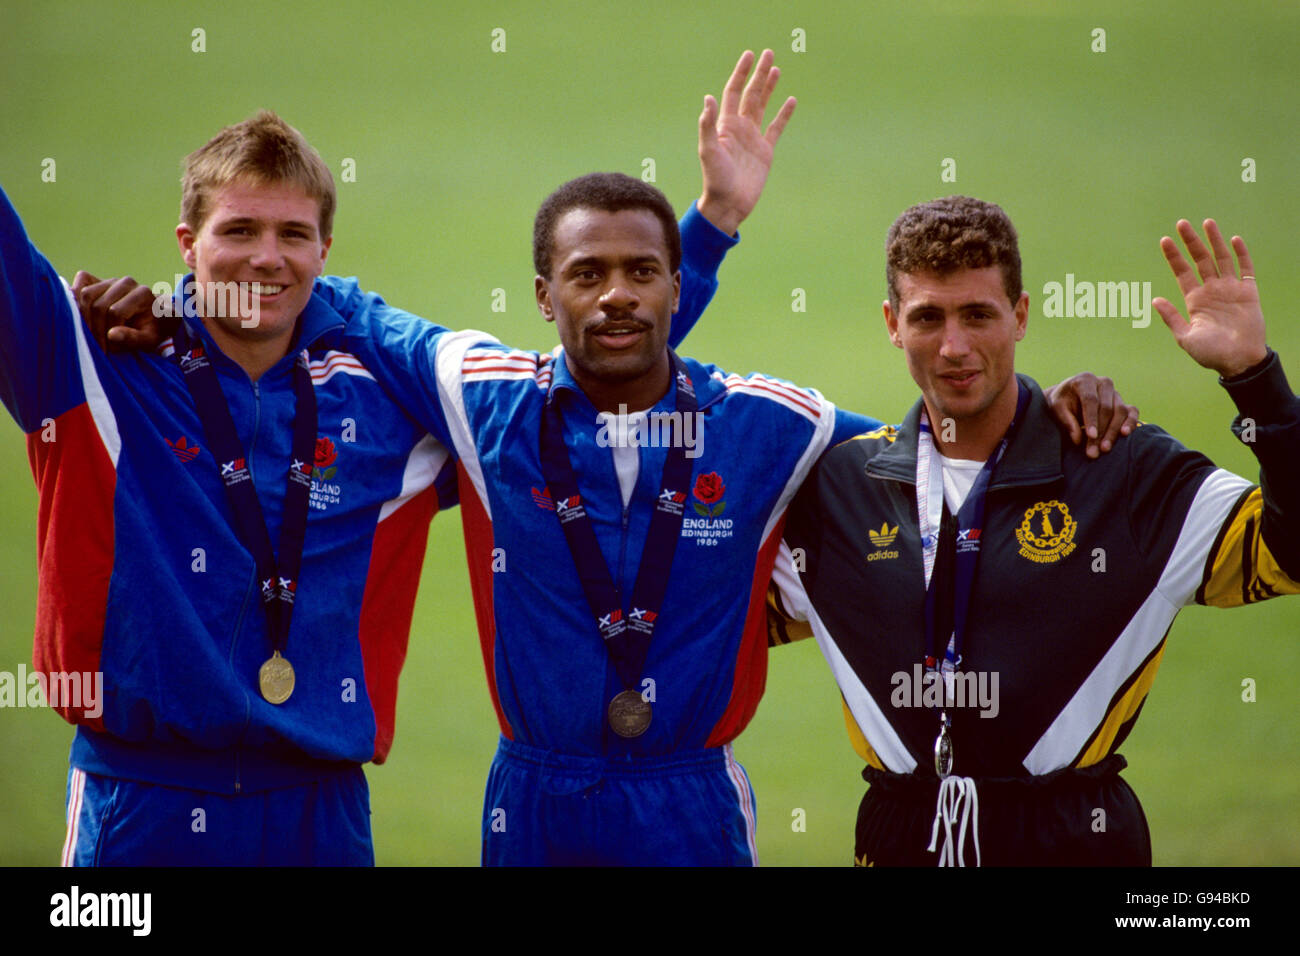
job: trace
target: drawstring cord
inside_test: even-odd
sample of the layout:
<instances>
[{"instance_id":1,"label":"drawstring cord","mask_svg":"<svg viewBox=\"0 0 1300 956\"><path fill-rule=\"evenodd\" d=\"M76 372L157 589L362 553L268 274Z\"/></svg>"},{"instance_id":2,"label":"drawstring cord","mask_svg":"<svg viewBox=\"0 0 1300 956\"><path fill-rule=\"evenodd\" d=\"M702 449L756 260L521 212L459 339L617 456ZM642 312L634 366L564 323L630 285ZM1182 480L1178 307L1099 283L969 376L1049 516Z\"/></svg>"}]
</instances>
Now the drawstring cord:
<instances>
[{"instance_id":1,"label":"drawstring cord","mask_svg":"<svg viewBox=\"0 0 1300 956\"><path fill-rule=\"evenodd\" d=\"M927 849L935 853L939 829L941 822L945 832L943 845L939 852L938 866L964 866L964 846L969 822L975 847L976 866L981 866L978 830L978 800L974 778L947 775L941 781L930 843ZM954 824L959 826L957 842L954 848L952 831Z\"/></svg>"}]
</instances>

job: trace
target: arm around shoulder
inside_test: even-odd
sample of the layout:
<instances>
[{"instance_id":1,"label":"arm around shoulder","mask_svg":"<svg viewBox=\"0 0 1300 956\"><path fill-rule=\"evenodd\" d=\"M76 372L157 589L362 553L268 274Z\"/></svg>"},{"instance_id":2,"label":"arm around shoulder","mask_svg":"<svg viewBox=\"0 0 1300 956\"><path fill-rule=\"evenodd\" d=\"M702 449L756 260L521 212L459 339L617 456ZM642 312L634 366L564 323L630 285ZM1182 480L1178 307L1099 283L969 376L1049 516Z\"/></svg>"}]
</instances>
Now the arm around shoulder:
<instances>
[{"instance_id":1,"label":"arm around shoulder","mask_svg":"<svg viewBox=\"0 0 1300 956\"><path fill-rule=\"evenodd\" d=\"M496 338L473 329L457 332L387 304L378 294L361 291L356 279L327 276L317 280L316 291L345 321L344 340L346 349L360 360L396 404L454 453L459 450L454 435L463 436L463 409L459 400L460 363L466 347L475 343L496 344Z\"/></svg>"}]
</instances>

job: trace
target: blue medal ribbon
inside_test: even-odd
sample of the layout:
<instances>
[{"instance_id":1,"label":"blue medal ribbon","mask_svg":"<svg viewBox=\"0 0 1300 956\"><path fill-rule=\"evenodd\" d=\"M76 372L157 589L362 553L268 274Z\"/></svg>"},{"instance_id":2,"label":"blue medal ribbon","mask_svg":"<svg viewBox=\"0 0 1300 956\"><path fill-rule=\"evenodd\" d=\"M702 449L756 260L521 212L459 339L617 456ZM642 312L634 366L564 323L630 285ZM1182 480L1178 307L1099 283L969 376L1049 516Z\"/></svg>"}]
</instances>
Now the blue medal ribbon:
<instances>
[{"instance_id":1,"label":"blue medal ribbon","mask_svg":"<svg viewBox=\"0 0 1300 956\"><path fill-rule=\"evenodd\" d=\"M295 410L293 422L292 461L288 468L278 557L274 552L243 447L203 341L191 335L183 321L174 336L175 357L197 410L210 451L218 463L236 534L255 560L261 597L273 651L283 653L287 642L305 538L317 424L316 399L305 350L298 355L293 371Z\"/></svg>"},{"instance_id":2,"label":"blue medal ribbon","mask_svg":"<svg viewBox=\"0 0 1300 956\"><path fill-rule=\"evenodd\" d=\"M992 476L1029 404L1030 392L1023 383L1018 382L1018 397L1015 415L993 455L989 457L955 517L949 512L941 481L937 489L929 488L928 494L938 493L943 500L942 515L936 541L924 545L936 551L933 570L928 582L925 604L925 673L940 673L946 702L955 675L962 667L962 652L971 595L984 525L986 498ZM923 412L921 428L926 433L918 444L918 481L922 473L930 475L929 455L934 452L929 423ZM936 759L941 749L946 751L946 766L951 767L952 743L946 738L950 724L945 707L941 717L940 739L936 741ZM922 527L928 529L928 504L920 504Z\"/></svg>"},{"instance_id":3,"label":"blue medal ribbon","mask_svg":"<svg viewBox=\"0 0 1300 956\"><path fill-rule=\"evenodd\" d=\"M673 442L667 453L655 509L644 546L630 604L626 605L601 553L594 527L581 499L579 487L564 439L564 424L554 392L548 398L541 425L540 454L543 473L595 624L625 689L632 690L640 679L666 591L675 549L679 540L692 470L683 441ZM676 410L684 417L696 413L697 401L692 382L680 359L669 349L670 370L676 385Z\"/></svg>"}]
</instances>

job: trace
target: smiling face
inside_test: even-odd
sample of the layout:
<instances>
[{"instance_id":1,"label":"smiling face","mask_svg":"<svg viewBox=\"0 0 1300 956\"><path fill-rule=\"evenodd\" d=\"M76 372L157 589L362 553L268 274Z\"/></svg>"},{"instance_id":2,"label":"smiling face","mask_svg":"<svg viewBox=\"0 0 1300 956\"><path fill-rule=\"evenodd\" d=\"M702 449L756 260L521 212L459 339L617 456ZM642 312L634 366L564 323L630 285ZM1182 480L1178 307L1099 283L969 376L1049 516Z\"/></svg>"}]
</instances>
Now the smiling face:
<instances>
[{"instance_id":1,"label":"smiling face","mask_svg":"<svg viewBox=\"0 0 1300 956\"><path fill-rule=\"evenodd\" d=\"M201 293L212 283L237 283L243 291L241 299L246 302L251 292L255 314L246 316L228 308L215 315L204 314L204 304L198 304L205 324L220 348L237 361L248 352L274 356L266 368L286 352L298 317L310 300L314 279L321 274L333 238L320 236L320 202L293 184L234 181L214 191L203 223L197 230L184 222L176 228L183 259L194 272ZM218 303L227 303L225 297L213 296Z\"/></svg>"},{"instance_id":2,"label":"smiling face","mask_svg":"<svg viewBox=\"0 0 1300 956\"><path fill-rule=\"evenodd\" d=\"M940 422L949 417L956 423L956 442L940 447L951 456L981 460L991 453L1015 414L1018 388L1014 373L1015 343L1025 336L1029 299L1023 291L1014 305L1008 300L1002 270L996 266L976 269L961 269L943 276L927 272L898 274L898 308L896 313L887 299L882 305L891 341L905 352L910 373L924 394L927 410L938 435Z\"/></svg>"},{"instance_id":3,"label":"smiling face","mask_svg":"<svg viewBox=\"0 0 1300 956\"><path fill-rule=\"evenodd\" d=\"M669 383L667 346L672 314L677 310L681 273L672 271L664 228L654 212L643 207L612 212L580 206L569 210L554 225L550 277L536 276L535 289L539 309L548 321L555 321L570 372L599 411L616 411L620 403L635 411L650 407L667 391Z\"/></svg>"}]
</instances>

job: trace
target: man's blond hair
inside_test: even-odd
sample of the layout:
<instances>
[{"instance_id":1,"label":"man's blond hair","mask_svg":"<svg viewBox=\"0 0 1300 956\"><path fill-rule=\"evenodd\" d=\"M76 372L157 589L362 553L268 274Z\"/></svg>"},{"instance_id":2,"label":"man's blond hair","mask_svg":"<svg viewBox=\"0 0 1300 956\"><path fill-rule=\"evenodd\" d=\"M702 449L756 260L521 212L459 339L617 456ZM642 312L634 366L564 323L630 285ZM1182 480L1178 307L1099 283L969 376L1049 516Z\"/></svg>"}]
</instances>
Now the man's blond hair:
<instances>
[{"instance_id":1,"label":"man's blond hair","mask_svg":"<svg viewBox=\"0 0 1300 956\"><path fill-rule=\"evenodd\" d=\"M212 196L216 191L233 182L244 182L262 185L282 183L297 186L320 204L320 239L331 237L336 200L336 188L331 172L319 155L300 133L271 111L264 109L251 118L223 129L206 144L186 157L182 182L181 219L198 233L209 213Z\"/></svg>"}]
</instances>

